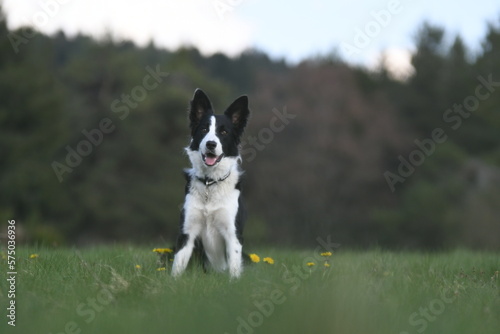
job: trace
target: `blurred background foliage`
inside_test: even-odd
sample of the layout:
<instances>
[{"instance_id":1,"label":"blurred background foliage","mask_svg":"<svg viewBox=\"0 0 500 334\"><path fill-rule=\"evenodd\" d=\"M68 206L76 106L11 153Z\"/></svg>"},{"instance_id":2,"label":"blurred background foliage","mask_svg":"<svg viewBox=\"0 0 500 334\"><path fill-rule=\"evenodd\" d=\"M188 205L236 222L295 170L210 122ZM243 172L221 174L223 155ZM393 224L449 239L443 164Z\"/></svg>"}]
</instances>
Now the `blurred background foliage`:
<instances>
[{"instance_id":1,"label":"blurred background foliage","mask_svg":"<svg viewBox=\"0 0 500 334\"><path fill-rule=\"evenodd\" d=\"M3 232L8 219L17 219L19 237L26 241L57 245L81 245L105 242L171 243L177 233L184 183L181 171L190 163L182 151L189 141L186 109L194 89L200 87L208 93L219 113L239 94L249 94L253 117L246 132L244 149L254 153L242 165L246 171L245 190L249 211L246 239L248 244L315 245L317 237L328 235L346 247L372 247L431 249L462 247L500 249L500 86L496 86L486 100L481 100L477 109L454 130L443 118L446 110L474 95L479 76L500 83L500 23L489 25L480 50L471 52L458 35L453 39L441 28L424 23L417 32L412 60L414 72L404 80L393 78L383 63L377 72L351 66L335 55L314 57L293 65L274 59L257 50L249 50L234 58L221 54L203 56L192 46L168 51L151 44L141 48L130 42L107 39L97 40L81 35L70 38L61 33L48 37L27 28L10 32L3 20L0 25L0 221ZM387 170L396 174L402 160L418 149L414 141L428 139L435 128L442 128L448 138L403 182L397 183L392 193L384 175ZM82 131L97 129L104 118L109 118L114 127L71 172L64 172L60 183L53 167L54 161L66 166L67 146L75 150L86 137ZM169 72L153 90L141 90L149 69ZM281 124L276 119L278 114L294 115L277 131L262 130Z\"/></svg>"}]
</instances>

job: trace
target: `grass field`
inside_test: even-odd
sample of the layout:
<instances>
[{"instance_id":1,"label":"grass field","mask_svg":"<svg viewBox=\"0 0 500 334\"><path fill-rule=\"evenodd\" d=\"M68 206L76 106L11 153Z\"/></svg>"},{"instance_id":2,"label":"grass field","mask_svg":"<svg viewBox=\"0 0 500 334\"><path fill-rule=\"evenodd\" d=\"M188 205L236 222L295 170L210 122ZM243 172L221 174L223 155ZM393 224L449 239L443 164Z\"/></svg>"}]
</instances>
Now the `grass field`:
<instances>
[{"instance_id":1,"label":"grass field","mask_svg":"<svg viewBox=\"0 0 500 334\"><path fill-rule=\"evenodd\" d=\"M498 334L500 327L500 254L463 251L431 254L417 253L399 253L378 251L358 252L339 250L329 258L330 267L325 267L315 252L266 249L256 253L261 257L270 256L275 260L274 264L260 262L246 267L244 274L238 281L232 281L224 274L213 273L204 274L199 267L190 268L181 279L175 280L170 277L168 270L158 271L157 256L150 248L116 246L79 250L18 248L16 252L17 269L16 284L16 327L7 325L7 308L9 284L6 279L7 258L2 260L0 297L2 301L0 333L46 334L107 333L356 333L383 334L418 333L465 333ZM306 262L315 262L315 266L307 267ZM36 253L39 257L29 258Z\"/></svg>"}]
</instances>

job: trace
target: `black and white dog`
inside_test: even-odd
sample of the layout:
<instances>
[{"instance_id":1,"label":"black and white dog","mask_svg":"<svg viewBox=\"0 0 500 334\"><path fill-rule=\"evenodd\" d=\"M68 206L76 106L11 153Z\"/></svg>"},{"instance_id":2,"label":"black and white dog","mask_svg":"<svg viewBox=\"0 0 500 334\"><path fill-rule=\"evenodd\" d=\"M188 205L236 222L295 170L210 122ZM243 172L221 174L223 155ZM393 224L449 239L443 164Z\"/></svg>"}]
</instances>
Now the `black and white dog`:
<instances>
[{"instance_id":1,"label":"black and white dog","mask_svg":"<svg viewBox=\"0 0 500 334\"><path fill-rule=\"evenodd\" d=\"M248 97L244 96L237 98L226 110L223 115L216 115L209 99L202 90L197 89L190 104L189 115L191 134L191 141L186 150L192 165L191 169L185 170L187 182L184 206L181 215L180 233L177 242L172 274L175 278L184 272L195 247L200 247L207 263L216 271L224 271L228 268L231 278L238 278L242 271L242 238L244 215L240 190L240 180L242 173L239 165L241 161L240 152L240 139L249 118Z\"/></svg>"}]
</instances>

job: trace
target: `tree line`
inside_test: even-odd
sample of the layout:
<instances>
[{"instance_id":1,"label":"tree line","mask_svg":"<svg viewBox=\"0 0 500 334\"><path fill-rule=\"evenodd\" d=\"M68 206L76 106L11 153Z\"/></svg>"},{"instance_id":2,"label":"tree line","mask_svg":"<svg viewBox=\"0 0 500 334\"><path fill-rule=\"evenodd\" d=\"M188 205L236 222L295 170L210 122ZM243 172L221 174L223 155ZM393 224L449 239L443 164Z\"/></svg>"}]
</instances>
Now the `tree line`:
<instances>
[{"instance_id":1,"label":"tree line","mask_svg":"<svg viewBox=\"0 0 500 334\"><path fill-rule=\"evenodd\" d=\"M16 218L26 241L50 244L82 244L114 241L171 243L177 231L184 184L181 170L189 165L183 149L188 143L187 104L197 86L208 93L219 112L238 95L248 94L252 113L242 144L245 195L250 209L245 241L250 244L313 245L318 237L328 236L347 247L440 248L458 247L499 248L500 156L500 23L489 24L479 50L471 51L458 35L451 44L445 29L425 23L418 30L412 62L414 72L407 80L394 79L384 63L376 72L351 65L334 54L314 57L293 65L252 48L233 58L219 53L206 57L192 46L166 51L153 44L141 48L132 43L105 38L99 40L81 35L70 37L61 32L49 37L27 27L10 31L4 21L0 22L0 206L1 224Z\"/></svg>"}]
</instances>

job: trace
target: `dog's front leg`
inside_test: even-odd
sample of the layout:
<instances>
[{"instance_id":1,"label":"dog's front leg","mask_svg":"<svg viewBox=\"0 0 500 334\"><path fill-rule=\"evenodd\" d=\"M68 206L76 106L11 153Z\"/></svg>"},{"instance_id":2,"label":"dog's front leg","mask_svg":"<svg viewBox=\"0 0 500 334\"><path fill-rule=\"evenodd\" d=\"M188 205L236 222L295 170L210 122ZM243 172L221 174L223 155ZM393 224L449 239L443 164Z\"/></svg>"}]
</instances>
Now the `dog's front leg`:
<instances>
[{"instance_id":1,"label":"dog's front leg","mask_svg":"<svg viewBox=\"0 0 500 334\"><path fill-rule=\"evenodd\" d=\"M241 276L243 264L242 266L242 246L237 237L235 231L231 231L224 236L226 244L226 251L228 262L229 271L231 278L237 278Z\"/></svg>"},{"instance_id":2,"label":"dog's front leg","mask_svg":"<svg viewBox=\"0 0 500 334\"><path fill-rule=\"evenodd\" d=\"M172 276L177 277L183 273L187 266L191 257L195 244L195 239L199 236L201 228L200 224L201 218L196 210L183 210L181 217L181 228L180 235L177 242L177 251L175 255L172 270Z\"/></svg>"},{"instance_id":3,"label":"dog's front leg","mask_svg":"<svg viewBox=\"0 0 500 334\"><path fill-rule=\"evenodd\" d=\"M183 234L179 237L185 241L181 242L184 244L177 252L175 255L172 270L172 276L176 277L180 276L186 268L188 264L193 251L194 246L195 242L195 238L187 234Z\"/></svg>"},{"instance_id":4,"label":"dog's front leg","mask_svg":"<svg viewBox=\"0 0 500 334\"><path fill-rule=\"evenodd\" d=\"M179 236L176 247L177 251L175 255L172 270L172 276L177 277L181 275L185 270L192 255L196 240L200 234L201 228L202 230L203 217L200 211L193 207L193 197L189 193L186 197L186 201L183 209L181 213L180 235Z\"/></svg>"}]
</instances>

